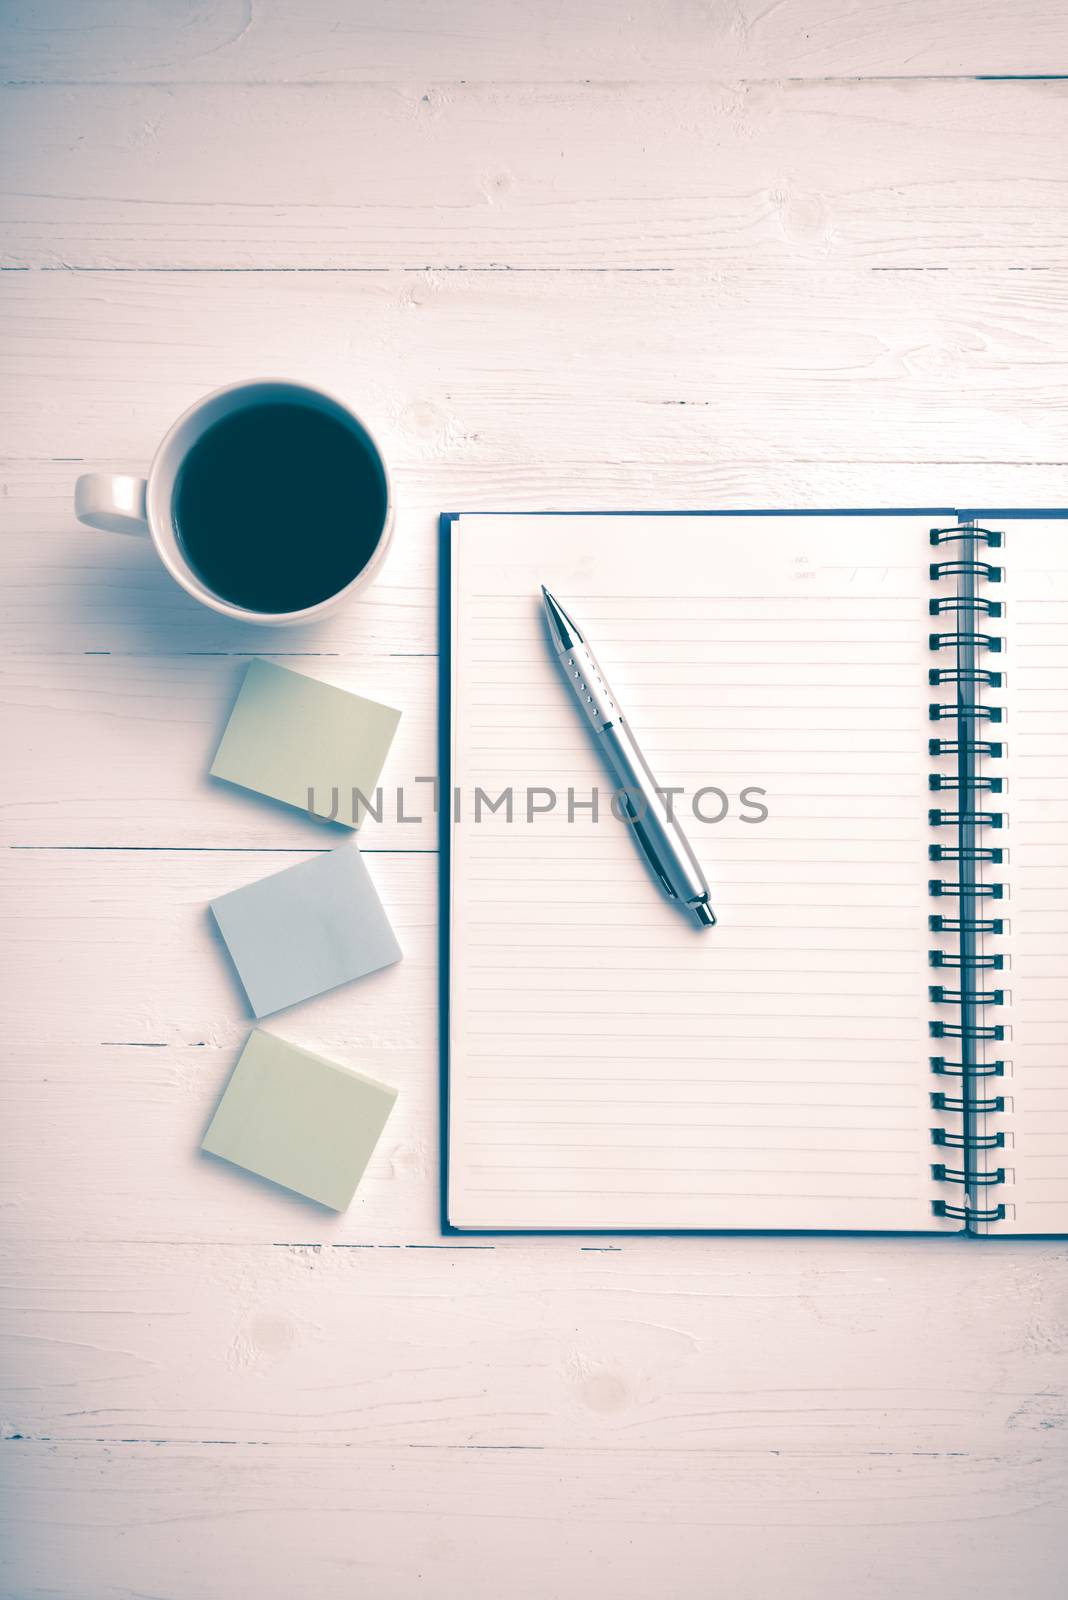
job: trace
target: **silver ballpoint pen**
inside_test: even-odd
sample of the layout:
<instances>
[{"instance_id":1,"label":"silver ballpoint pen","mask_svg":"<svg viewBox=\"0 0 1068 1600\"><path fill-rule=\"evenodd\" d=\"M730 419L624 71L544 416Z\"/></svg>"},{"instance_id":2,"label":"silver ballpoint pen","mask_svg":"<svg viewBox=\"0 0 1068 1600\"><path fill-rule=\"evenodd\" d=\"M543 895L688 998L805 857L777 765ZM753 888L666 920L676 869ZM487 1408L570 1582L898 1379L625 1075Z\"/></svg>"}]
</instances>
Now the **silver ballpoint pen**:
<instances>
[{"instance_id":1,"label":"silver ballpoint pen","mask_svg":"<svg viewBox=\"0 0 1068 1600\"><path fill-rule=\"evenodd\" d=\"M709 904L709 889L699 864L632 733L581 630L543 584L542 595L552 641L566 679L593 732L627 810L631 829L667 895L693 912L702 928L714 926L716 918Z\"/></svg>"}]
</instances>

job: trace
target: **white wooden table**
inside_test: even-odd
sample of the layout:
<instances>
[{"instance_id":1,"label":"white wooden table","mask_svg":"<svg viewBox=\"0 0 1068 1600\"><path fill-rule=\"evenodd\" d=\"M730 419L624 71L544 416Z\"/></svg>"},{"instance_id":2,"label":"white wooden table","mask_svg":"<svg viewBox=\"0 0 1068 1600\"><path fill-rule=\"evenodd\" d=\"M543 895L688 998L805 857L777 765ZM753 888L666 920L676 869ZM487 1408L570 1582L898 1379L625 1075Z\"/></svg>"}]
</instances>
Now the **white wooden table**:
<instances>
[{"instance_id":1,"label":"white wooden table","mask_svg":"<svg viewBox=\"0 0 1068 1600\"><path fill-rule=\"evenodd\" d=\"M250 1021L205 909L209 898L323 846L311 819L210 782L206 766L248 654L265 653L404 707L390 777L434 770L435 518L441 508L1063 504L1068 490L1068 189L1068 14L1056 0L633 0L7 0L0 8L4 361L2 463L5 789L2 1533L0 1593L7 1597L389 1597L634 1600L1059 1597L1065 1580L1068 1306L1065 1244L846 1238L441 1240L438 1228L434 834L430 824L370 827L364 842L407 954L401 966L286 1015L275 1030L387 1079L402 1091L388 1134L349 1214L335 1219L196 1150ZM346 395L383 435L401 503L396 550L381 582L330 625L298 634L237 630L187 601L141 543L80 529L69 504L80 463L138 471L174 415L216 384L262 373L310 379Z\"/></svg>"}]
</instances>

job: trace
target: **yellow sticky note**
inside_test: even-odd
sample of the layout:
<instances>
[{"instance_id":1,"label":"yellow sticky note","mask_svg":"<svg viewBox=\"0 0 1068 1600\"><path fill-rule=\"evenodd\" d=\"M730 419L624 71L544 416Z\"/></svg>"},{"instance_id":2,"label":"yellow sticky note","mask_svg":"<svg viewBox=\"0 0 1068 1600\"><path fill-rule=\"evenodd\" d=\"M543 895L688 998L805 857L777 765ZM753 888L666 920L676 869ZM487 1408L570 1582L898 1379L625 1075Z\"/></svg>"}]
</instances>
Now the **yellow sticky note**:
<instances>
[{"instance_id":1,"label":"yellow sticky note","mask_svg":"<svg viewBox=\"0 0 1068 1600\"><path fill-rule=\"evenodd\" d=\"M255 1029L245 1046L202 1143L202 1149L340 1212L348 1207L392 1109L397 1091L353 1070Z\"/></svg>"},{"instance_id":2,"label":"yellow sticky note","mask_svg":"<svg viewBox=\"0 0 1068 1600\"><path fill-rule=\"evenodd\" d=\"M210 770L212 775L330 819L356 827L362 810L358 795L371 800L401 715L398 710L257 657L250 664Z\"/></svg>"}]
</instances>

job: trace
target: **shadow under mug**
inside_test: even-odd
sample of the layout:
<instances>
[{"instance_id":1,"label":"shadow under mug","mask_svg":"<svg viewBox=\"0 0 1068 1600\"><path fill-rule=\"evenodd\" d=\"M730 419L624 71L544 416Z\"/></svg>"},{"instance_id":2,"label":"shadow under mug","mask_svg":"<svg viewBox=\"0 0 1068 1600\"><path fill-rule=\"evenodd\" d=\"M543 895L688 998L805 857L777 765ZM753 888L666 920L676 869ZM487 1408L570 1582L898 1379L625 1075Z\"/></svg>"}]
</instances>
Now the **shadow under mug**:
<instances>
[{"instance_id":1,"label":"shadow under mug","mask_svg":"<svg viewBox=\"0 0 1068 1600\"><path fill-rule=\"evenodd\" d=\"M173 424L156 451L147 478L91 472L78 477L75 488L75 514L87 526L111 532L148 535L168 572L194 599L235 620L274 626L313 621L342 602L367 582L381 566L391 539L394 519L393 492L384 458L370 430L348 407L319 389L283 380L262 379L236 383L216 391L195 403ZM294 611L262 612L236 605L208 587L188 561L179 540L174 511L175 488L182 467L193 445L217 422L243 409L281 403L301 406L333 417L351 431L378 465L385 489L385 509L377 541L367 561L348 583L316 604Z\"/></svg>"}]
</instances>

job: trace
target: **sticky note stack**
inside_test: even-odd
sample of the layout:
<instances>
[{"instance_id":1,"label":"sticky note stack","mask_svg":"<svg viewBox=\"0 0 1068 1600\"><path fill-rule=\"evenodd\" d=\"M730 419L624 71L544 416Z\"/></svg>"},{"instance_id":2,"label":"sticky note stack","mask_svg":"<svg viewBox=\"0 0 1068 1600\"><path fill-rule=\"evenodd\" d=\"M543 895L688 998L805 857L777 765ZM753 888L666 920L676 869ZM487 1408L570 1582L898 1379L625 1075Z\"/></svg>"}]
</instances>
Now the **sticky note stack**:
<instances>
[{"instance_id":1,"label":"sticky note stack","mask_svg":"<svg viewBox=\"0 0 1068 1600\"><path fill-rule=\"evenodd\" d=\"M396 1092L339 1064L256 1030L247 1042L203 1142L203 1149L339 1211L348 1205L392 1107ZM262 1017L401 960L401 952L361 854L354 843L319 855L215 899L210 906L256 1018ZM257 658L250 665L210 770L215 776L318 814L330 815L332 794L338 794L337 819L353 826L359 818L350 796L372 796L399 720L399 711Z\"/></svg>"}]
</instances>

